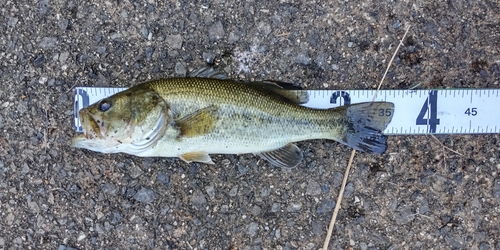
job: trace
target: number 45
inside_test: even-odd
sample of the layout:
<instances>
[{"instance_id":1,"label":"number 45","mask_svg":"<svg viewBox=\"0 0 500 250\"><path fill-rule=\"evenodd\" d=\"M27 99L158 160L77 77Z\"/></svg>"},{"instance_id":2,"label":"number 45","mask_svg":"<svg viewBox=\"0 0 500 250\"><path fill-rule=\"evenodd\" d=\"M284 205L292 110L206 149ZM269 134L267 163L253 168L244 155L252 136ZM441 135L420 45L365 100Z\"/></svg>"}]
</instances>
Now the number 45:
<instances>
[{"instance_id":1,"label":"number 45","mask_svg":"<svg viewBox=\"0 0 500 250\"><path fill-rule=\"evenodd\" d=\"M467 108L467 110L463 113L466 114L469 116L476 116L477 114L477 108Z\"/></svg>"}]
</instances>

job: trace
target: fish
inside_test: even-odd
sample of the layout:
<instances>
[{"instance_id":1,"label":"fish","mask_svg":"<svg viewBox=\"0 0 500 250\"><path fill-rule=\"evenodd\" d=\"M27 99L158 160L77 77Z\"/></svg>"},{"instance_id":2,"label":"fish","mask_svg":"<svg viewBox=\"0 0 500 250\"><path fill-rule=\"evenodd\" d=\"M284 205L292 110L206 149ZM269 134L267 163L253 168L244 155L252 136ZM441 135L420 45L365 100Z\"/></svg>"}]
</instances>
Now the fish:
<instances>
[{"instance_id":1,"label":"fish","mask_svg":"<svg viewBox=\"0 0 500 250\"><path fill-rule=\"evenodd\" d=\"M363 152L381 154L387 149L387 138L382 132L390 122L394 113L394 104L389 102L366 102L326 109L316 109L300 106L310 99L306 91L295 88L290 84L274 81L245 82L231 79L211 68L203 68L191 73L188 77L160 79L142 83L103 99L78 111L84 133L72 137L71 145L76 148L81 148L103 153L123 153L143 157L177 157L187 162L196 162L214 164L210 154L256 154L276 167L293 168L300 164L303 158L302 150L294 143L306 140L321 139L333 140Z\"/></svg>"}]
</instances>

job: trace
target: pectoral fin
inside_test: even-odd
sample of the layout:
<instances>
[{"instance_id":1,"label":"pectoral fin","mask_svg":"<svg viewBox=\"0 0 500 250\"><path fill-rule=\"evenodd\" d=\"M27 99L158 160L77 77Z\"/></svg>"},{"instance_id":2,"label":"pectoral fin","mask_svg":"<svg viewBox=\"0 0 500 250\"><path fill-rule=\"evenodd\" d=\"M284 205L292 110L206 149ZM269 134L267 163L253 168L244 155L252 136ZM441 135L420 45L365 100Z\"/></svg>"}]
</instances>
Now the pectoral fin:
<instances>
[{"instance_id":1,"label":"pectoral fin","mask_svg":"<svg viewBox=\"0 0 500 250\"><path fill-rule=\"evenodd\" d=\"M180 132L179 137L193 137L206 134L213 130L215 126L217 109L214 105L201 109L191 114L181 118L174 123L180 128Z\"/></svg>"},{"instance_id":2,"label":"pectoral fin","mask_svg":"<svg viewBox=\"0 0 500 250\"><path fill-rule=\"evenodd\" d=\"M265 152L261 152L256 154L268 161L273 165L286 168L294 168L302 161L303 157L302 151L294 144L290 143L283 147L276 150Z\"/></svg>"},{"instance_id":3,"label":"pectoral fin","mask_svg":"<svg viewBox=\"0 0 500 250\"><path fill-rule=\"evenodd\" d=\"M189 163L190 162L199 162L209 164L214 164L214 163L209 155L205 152L189 152L181 155L178 157L185 161Z\"/></svg>"}]
</instances>

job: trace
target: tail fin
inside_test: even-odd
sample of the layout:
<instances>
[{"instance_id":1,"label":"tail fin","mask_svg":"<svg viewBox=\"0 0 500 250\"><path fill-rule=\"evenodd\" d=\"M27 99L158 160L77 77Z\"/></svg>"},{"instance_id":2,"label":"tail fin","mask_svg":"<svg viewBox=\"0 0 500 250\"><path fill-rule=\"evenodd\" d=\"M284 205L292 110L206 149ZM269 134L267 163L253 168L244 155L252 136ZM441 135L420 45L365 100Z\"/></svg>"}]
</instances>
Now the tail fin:
<instances>
[{"instance_id":1,"label":"tail fin","mask_svg":"<svg viewBox=\"0 0 500 250\"><path fill-rule=\"evenodd\" d=\"M348 123L344 135L345 135L341 142L357 150L370 153L382 154L387 149L386 136L382 134L382 132L390 122L394 113L394 104L389 102L368 102L364 103L353 104L346 107L346 112Z\"/></svg>"}]
</instances>

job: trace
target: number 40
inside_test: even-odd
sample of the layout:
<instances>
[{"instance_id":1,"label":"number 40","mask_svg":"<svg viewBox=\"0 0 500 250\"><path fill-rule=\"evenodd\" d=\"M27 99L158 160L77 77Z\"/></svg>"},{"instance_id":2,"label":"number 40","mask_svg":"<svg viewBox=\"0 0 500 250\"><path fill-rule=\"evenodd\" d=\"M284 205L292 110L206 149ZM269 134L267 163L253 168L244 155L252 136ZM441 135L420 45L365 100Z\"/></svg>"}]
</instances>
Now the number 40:
<instances>
[{"instance_id":1,"label":"number 40","mask_svg":"<svg viewBox=\"0 0 500 250\"><path fill-rule=\"evenodd\" d=\"M416 125L428 125L428 132L431 133L435 133L436 131L436 126L439 125L440 121L441 120L437 118L437 90L433 90L429 92L429 95L422 107L419 114L416 119ZM425 116L428 111L429 113L427 117L426 119Z\"/></svg>"}]
</instances>

